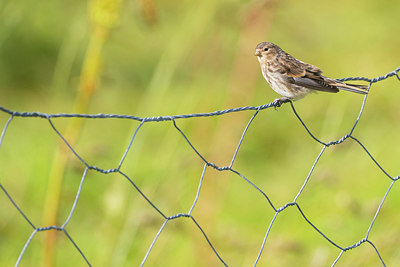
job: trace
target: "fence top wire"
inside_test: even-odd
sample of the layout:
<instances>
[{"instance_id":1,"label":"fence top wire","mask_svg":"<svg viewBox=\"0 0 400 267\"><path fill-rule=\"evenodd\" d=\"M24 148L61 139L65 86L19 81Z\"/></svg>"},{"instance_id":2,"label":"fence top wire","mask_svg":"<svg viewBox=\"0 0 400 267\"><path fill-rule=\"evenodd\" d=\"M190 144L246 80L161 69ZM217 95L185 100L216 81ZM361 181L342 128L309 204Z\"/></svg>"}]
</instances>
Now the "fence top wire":
<instances>
[{"instance_id":1,"label":"fence top wire","mask_svg":"<svg viewBox=\"0 0 400 267\"><path fill-rule=\"evenodd\" d=\"M369 244L375 251L382 265L386 266L376 246L369 238L369 234L384 203L395 182L399 179L400 175L392 176L385 170L381 166L359 139L353 136L353 132L363 112L368 94L366 94L358 116L350 132L337 140L326 142L320 140L312 134L296 110L293 103L289 101L290 105L295 116L300 122L311 138L323 146L316 158L303 184L293 200L278 208L274 206L272 201L264 191L233 167L234 162L246 133L254 119L260 111L277 106L277 103L273 102L258 106L249 106L216 111L207 113L199 113L167 116L141 117L129 115L109 114L84 114L64 113L50 114L38 112L18 112L0 106L0 110L10 116L5 125L0 137L0 149L9 126L14 117L35 118L42 118L48 120L52 128L75 156L86 166L84 171L71 209L64 223L60 226L53 225L42 227L37 227L20 208L12 196L0 182L0 188L11 203L33 229L32 233L27 240L16 262L16 267L20 263L34 236L39 232L55 230L63 232L73 245L86 263L92 266L82 250L66 230L68 224L73 218L73 214L79 199L88 170L92 170L104 173L117 173L130 182L133 187L164 220L143 258L141 265L145 264L158 238L162 233L167 223L171 220L182 218L189 218L199 230L215 255L223 265L228 266L222 255L217 252L217 248L212 244L211 240L192 214L198 200L202 186L205 172L208 167L214 168L220 171L229 171L237 175L246 182L265 198L270 207L274 210L275 214L268 226L259 250L255 258L254 267L258 264L273 224L278 215L289 207L295 207L306 222L329 243L341 251L331 266L336 264L344 253L365 243ZM372 162L392 181L386 191L364 236L355 244L345 247L338 244L325 234L313 223L307 217L297 202L298 198L305 188L316 165L327 147L340 144L350 138L361 146ZM143 124L149 122L161 122L164 121L172 121L174 126L195 153L204 163L196 195L188 213L180 213L170 216L165 215L144 193L127 174L123 173L120 169L129 151L138 132ZM117 167L113 169L104 170L96 166L89 165L73 148L52 123L53 118L74 118L97 119L107 119L112 118L134 120L141 122L134 132L128 145ZM220 167L209 161L197 150L175 121L179 119L217 116L240 111L255 111L244 129L229 166ZM394 76L400 81L399 73L400 66L393 71L375 78L355 77L337 79L341 81L348 81L359 80L369 82L368 92L373 84Z\"/></svg>"},{"instance_id":2,"label":"fence top wire","mask_svg":"<svg viewBox=\"0 0 400 267\"><path fill-rule=\"evenodd\" d=\"M88 114L66 113L62 113L50 114L38 112L23 112L13 111L4 107L0 106L0 110L11 115L15 117L36 117L48 119L51 118L77 118L100 119L116 118L119 119L127 119L139 121L144 122L157 121L157 122L188 118L205 117L217 116L235 112L254 110L263 110L272 107L277 107L276 103L272 102L270 103L258 106L249 106L222 110L218 110L213 112L205 113L200 113L186 114L167 116L144 117L140 117L131 115L111 114L104 114L100 113L96 114ZM393 71L392 71L384 75L375 78L357 77L342 78L336 80L343 81L365 81L371 84L384 80L390 77L395 76L400 80L399 72L400 70L400 66Z\"/></svg>"}]
</instances>

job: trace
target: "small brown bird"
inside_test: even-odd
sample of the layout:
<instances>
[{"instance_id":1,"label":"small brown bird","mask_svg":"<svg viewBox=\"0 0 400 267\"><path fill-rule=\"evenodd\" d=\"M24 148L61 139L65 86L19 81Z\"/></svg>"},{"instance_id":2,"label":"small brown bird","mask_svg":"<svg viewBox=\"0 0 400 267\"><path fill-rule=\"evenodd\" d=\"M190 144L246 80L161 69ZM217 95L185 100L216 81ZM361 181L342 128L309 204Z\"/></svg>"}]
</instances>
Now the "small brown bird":
<instances>
[{"instance_id":1,"label":"small brown bird","mask_svg":"<svg viewBox=\"0 0 400 267\"><path fill-rule=\"evenodd\" d=\"M347 84L324 76L322 75L322 71L317 67L303 62L293 57L284 51L278 46L269 42L263 42L257 45L255 53L260 63L263 76L273 90L284 97L275 99L278 106L289 100L297 100L302 98L311 92L319 91L335 93L342 90L363 94L367 94L367 87L362 85Z\"/></svg>"}]
</instances>

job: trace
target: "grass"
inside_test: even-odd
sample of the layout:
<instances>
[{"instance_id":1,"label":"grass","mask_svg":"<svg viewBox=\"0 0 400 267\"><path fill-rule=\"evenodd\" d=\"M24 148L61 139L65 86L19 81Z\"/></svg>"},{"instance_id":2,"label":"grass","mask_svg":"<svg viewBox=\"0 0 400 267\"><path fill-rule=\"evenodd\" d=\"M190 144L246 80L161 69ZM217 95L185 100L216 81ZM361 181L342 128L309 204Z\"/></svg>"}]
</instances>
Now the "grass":
<instances>
[{"instance_id":1,"label":"grass","mask_svg":"<svg viewBox=\"0 0 400 267\"><path fill-rule=\"evenodd\" d=\"M287 1L205 1L195 4L191 1L176 2L143 0L123 3L120 14L113 9L119 2L108 1L113 15L95 19L115 19L116 27L111 29L99 54L96 89L89 98L84 112L130 114L141 116L152 116L206 112L241 106L265 104L277 97L262 78L253 51L257 43L266 40L273 41L298 58L321 67L326 75L333 77L363 76L375 77L398 68L398 39L394 31L400 7L396 1L381 3L366 1L323 3ZM92 14L84 4L76 3L66 6L61 2L38 3L3 1L0 6L0 105L17 111L73 112L85 57L94 27ZM77 208L67 229L93 265L100 266L139 265L163 220L125 179L115 174L105 175L89 171ZM348 140L339 146L327 148L298 201L307 217L332 240L342 246L352 245L364 237L376 210L390 182L355 141ZM233 166L264 191L277 208L293 200L322 147L309 137L286 104L276 112L272 109L259 112L249 130ZM207 168L199 200L193 214L228 265L248 266L253 264L274 212L263 197L236 175ZM170 122L145 123L139 132L122 168L166 216L190 210L204 165ZM0 150L0 182L37 228L42 226L47 207L45 194L49 189L51 164L60 141L46 120L15 118L11 123ZM259 265L329 266L341 252L314 231L301 217L294 206L277 216ZM373 85L366 107L354 134L393 177L399 174L398 119L399 81L394 78ZM69 125L82 123L73 148L89 163L105 169L116 167L138 123L125 120L54 119L54 123L61 133L67 134ZM245 112L218 117L177 120L178 125L204 157L220 166L228 165L245 126L253 113ZM189 219L169 221L149 257L147 266L216 266L220 264L201 234ZM339 138L349 131L361 106L361 96L343 93L333 95L320 93L295 103L296 109L314 135L325 141ZM400 261L397 245L399 236L397 208L399 187L395 183L369 235L389 267ZM13 265L32 230L4 195L0 193L0 265ZM61 184L56 216L57 225L64 223L73 202L85 166L68 152ZM54 257L47 265L83 265L82 258L62 233L55 232ZM344 254L339 263L345 266L379 265L379 260L371 247L365 244ZM42 265L48 255L44 233L38 233L23 256L22 265ZM0 113L0 124L4 125L9 116Z\"/></svg>"}]
</instances>

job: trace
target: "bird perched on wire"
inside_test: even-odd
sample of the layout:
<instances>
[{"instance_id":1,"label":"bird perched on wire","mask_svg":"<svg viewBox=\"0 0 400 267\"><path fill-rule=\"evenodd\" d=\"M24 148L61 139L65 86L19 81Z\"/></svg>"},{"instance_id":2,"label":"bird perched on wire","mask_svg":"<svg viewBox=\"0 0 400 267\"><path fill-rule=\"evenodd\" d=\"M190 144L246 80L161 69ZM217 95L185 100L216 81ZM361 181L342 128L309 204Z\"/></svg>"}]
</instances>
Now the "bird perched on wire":
<instances>
[{"instance_id":1,"label":"bird perched on wire","mask_svg":"<svg viewBox=\"0 0 400 267\"><path fill-rule=\"evenodd\" d=\"M293 57L284 51L278 46L270 42L262 42L256 46L255 55L259 60L263 76L273 90L284 97L275 99L276 106L280 106L284 102L291 100L297 100L302 98L311 92L319 91L335 93L341 90L362 94L367 94L367 87L362 85L347 84L334 79L329 78L322 75L322 71L317 67L303 62Z\"/></svg>"}]
</instances>

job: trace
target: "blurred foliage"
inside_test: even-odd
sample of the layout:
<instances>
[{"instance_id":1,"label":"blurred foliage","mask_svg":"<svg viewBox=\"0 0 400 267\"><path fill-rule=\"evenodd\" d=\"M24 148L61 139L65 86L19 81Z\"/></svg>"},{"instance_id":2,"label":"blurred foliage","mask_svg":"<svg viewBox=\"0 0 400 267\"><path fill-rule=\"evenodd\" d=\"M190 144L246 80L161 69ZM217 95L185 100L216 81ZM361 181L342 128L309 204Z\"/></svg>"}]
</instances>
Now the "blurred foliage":
<instances>
[{"instance_id":1,"label":"blurred foliage","mask_svg":"<svg viewBox=\"0 0 400 267\"><path fill-rule=\"evenodd\" d=\"M400 2L367 0L326 2L320 1L227 0L179 1L151 0L129 1L112 0L80 1L21 1L2 0L0 4L0 105L13 110L57 113L74 111L85 62L96 25L109 29L99 54L95 90L88 100L87 113L114 113L152 116L206 112L228 108L268 103L277 97L263 79L253 52L257 43L267 40L274 42L296 57L321 68L327 76L335 78L354 76L376 77L393 70L400 65L398 29ZM115 174L105 175L90 171L83 187L80 200L66 229L94 266L138 266L164 220L124 178ZM349 140L326 150L298 201L305 214L323 233L343 247L353 244L363 238L390 181L354 141ZM234 167L262 189L278 208L294 199L322 147L309 137L286 104L277 112L270 108L259 113L247 133ZM265 199L238 176L208 168L199 200L193 214L225 261L232 266L248 266L253 264L274 212ZM167 216L190 210L204 165L170 122L145 124L139 131L122 169ZM51 182L50 167L60 141L46 120L17 118L11 122L0 150L0 181L36 227L43 226L46 198ZM394 176L399 175L400 139L399 81L394 78L373 85L362 117L354 133L387 172ZM340 252L311 228L293 207L277 216L261 259L260 266L329 266ZM73 148L89 163L105 169L116 167L138 123L125 120L54 119L54 123L63 135L74 120L83 123ZM244 128L253 113L244 112L217 117L177 120L178 125L204 157L220 166L228 166ZM149 256L147 266L220 266L219 262L202 235L190 220L180 219L168 223ZM350 131L363 101L360 96L344 92L337 94L314 94L294 104L312 133L324 141L337 139ZM369 235L388 266L400 265L399 188L397 183L390 193ZM32 229L4 195L0 193L0 266L14 265ZM77 192L84 165L69 152L62 182L56 221L59 226L65 221ZM83 266L82 258L63 233L56 232L54 266ZM344 254L339 262L340 266L379 266L379 260L371 246L365 244ZM22 266L41 265L46 257L44 233L39 233L33 239L22 260ZM3 126L9 117L0 112L0 122Z\"/></svg>"}]
</instances>

